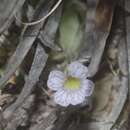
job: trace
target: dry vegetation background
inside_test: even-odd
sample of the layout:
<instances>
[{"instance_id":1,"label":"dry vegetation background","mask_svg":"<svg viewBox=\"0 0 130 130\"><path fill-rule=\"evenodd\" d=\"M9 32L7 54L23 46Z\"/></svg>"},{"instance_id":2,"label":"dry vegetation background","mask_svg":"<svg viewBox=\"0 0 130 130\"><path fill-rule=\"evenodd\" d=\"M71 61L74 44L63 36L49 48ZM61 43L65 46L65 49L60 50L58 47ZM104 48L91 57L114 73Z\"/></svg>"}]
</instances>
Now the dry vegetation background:
<instances>
[{"instance_id":1,"label":"dry vegetation background","mask_svg":"<svg viewBox=\"0 0 130 130\"><path fill-rule=\"evenodd\" d=\"M130 123L129 115L130 111L130 60L130 0L63 0L57 9L45 20L33 25L24 24L19 21L28 22L34 22L44 17L51 10L58 0L0 0L0 130L130 130L129 122ZM86 105L70 106L66 108L62 108L54 103L51 95L48 91L46 83L48 77L48 73L57 66L62 68L68 61L72 61L75 60L79 60L89 67L89 77L95 82L95 89L93 95L89 100L90 104Z\"/></svg>"}]
</instances>

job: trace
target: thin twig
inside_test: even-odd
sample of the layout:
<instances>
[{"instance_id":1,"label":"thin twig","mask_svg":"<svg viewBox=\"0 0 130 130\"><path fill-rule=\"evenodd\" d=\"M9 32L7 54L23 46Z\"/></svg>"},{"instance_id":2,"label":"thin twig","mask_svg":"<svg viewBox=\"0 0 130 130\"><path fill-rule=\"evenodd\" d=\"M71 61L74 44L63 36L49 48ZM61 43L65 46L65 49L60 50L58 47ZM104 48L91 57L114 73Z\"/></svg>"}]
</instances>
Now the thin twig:
<instances>
[{"instance_id":1,"label":"thin twig","mask_svg":"<svg viewBox=\"0 0 130 130\"><path fill-rule=\"evenodd\" d=\"M50 12L46 14L48 15L46 15L40 19L36 21L32 22L24 22L17 18L19 17L16 16L16 12L14 16L15 16L16 20L25 25L30 26L35 25L47 19L59 6L62 1L63 0L59 0L55 5L50 11Z\"/></svg>"}]
</instances>

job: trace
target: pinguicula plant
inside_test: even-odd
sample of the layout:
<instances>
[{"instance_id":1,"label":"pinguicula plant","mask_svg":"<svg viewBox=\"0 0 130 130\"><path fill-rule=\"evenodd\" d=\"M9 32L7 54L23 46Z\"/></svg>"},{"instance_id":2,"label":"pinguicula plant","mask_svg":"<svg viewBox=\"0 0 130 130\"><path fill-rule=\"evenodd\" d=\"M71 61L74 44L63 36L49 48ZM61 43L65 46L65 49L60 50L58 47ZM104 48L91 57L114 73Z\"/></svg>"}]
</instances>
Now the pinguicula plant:
<instances>
[{"instance_id":1,"label":"pinguicula plant","mask_svg":"<svg viewBox=\"0 0 130 130\"><path fill-rule=\"evenodd\" d=\"M92 93L94 88L94 84L91 80L87 79L88 71L87 67L80 63L76 61L68 65L67 70L64 72L58 70L54 70L50 72L49 77L47 83L48 87L52 90L55 91L54 95L54 99L55 103L65 107L71 105L76 105L80 104L84 102L86 98L87 97L91 96Z\"/></svg>"}]
</instances>

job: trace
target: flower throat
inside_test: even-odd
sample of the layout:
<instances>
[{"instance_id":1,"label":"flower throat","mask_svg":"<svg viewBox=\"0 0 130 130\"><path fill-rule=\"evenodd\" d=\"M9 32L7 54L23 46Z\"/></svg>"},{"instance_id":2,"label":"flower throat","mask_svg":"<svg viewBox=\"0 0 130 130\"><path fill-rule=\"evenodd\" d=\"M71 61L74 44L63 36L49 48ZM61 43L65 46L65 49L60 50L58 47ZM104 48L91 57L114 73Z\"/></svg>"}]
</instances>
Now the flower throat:
<instances>
[{"instance_id":1,"label":"flower throat","mask_svg":"<svg viewBox=\"0 0 130 130\"><path fill-rule=\"evenodd\" d=\"M73 77L68 77L66 81L65 82L65 88L73 90L81 88L80 87L80 79Z\"/></svg>"}]
</instances>

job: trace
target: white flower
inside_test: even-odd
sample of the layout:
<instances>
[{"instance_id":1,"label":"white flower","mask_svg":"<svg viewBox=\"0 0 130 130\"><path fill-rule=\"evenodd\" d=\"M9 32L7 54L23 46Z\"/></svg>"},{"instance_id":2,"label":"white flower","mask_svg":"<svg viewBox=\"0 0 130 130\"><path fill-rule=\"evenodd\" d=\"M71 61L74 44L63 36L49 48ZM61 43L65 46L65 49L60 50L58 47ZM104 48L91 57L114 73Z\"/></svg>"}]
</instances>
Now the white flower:
<instances>
[{"instance_id":1,"label":"white flower","mask_svg":"<svg viewBox=\"0 0 130 130\"><path fill-rule=\"evenodd\" d=\"M81 103L86 99L84 98L91 96L92 93L94 88L94 83L86 78L87 78L88 71L87 67L80 63L76 61L69 64L69 66L67 68L67 73L64 73L60 71L56 70L55 70L51 72L50 73L47 83L48 87L52 90L57 91L54 94L54 101L58 104L65 107L65 106L72 105L77 105Z\"/></svg>"}]
</instances>

